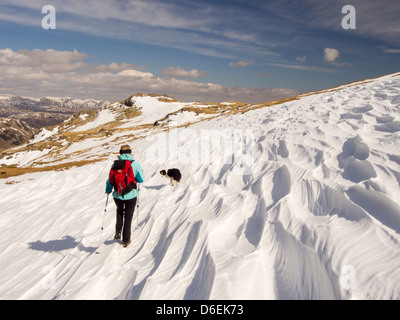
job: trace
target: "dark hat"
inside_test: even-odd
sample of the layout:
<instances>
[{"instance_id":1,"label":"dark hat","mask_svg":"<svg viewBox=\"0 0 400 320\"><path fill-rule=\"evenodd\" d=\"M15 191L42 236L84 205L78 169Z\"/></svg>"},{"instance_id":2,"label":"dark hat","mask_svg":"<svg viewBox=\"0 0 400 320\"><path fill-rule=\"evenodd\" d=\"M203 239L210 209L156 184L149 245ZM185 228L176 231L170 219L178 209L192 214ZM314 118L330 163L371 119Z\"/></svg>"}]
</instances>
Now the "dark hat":
<instances>
[{"instance_id":1,"label":"dark hat","mask_svg":"<svg viewBox=\"0 0 400 320\"><path fill-rule=\"evenodd\" d=\"M131 153L131 149L129 145L123 145L120 149L120 154Z\"/></svg>"}]
</instances>

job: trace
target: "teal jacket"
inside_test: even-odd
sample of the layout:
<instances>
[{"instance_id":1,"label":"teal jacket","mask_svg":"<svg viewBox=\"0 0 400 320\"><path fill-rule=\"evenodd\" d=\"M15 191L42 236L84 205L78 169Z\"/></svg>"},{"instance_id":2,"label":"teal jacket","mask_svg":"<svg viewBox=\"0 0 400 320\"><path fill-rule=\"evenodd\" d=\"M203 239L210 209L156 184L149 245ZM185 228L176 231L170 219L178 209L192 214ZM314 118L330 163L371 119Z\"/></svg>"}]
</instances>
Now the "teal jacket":
<instances>
[{"instance_id":1,"label":"teal jacket","mask_svg":"<svg viewBox=\"0 0 400 320\"><path fill-rule=\"evenodd\" d=\"M119 160L130 160L132 163L132 167L136 182L137 183L143 183L144 179L144 176L143 171L141 167L138 162L134 161L132 155L128 154L122 154L119 158ZM113 193L113 197L117 199L124 200L129 200L134 198L138 196L139 191L136 188L123 196L121 194L117 194L115 190ZM113 191L113 187L108 179L106 183L106 193L109 194Z\"/></svg>"}]
</instances>

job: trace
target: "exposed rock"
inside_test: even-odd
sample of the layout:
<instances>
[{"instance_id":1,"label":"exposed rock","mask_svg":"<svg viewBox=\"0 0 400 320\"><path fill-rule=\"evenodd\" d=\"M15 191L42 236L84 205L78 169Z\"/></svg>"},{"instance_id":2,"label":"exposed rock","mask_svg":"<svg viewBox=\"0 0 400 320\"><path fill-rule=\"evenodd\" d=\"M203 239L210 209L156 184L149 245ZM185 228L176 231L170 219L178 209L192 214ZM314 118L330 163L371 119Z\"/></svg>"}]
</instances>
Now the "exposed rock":
<instances>
[{"instance_id":1,"label":"exposed rock","mask_svg":"<svg viewBox=\"0 0 400 320\"><path fill-rule=\"evenodd\" d=\"M26 143L31 139L38 133L39 129L31 127L30 125L25 122L21 120L16 119L12 119L0 118L0 148L5 149L17 146Z\"/></svg>"}]
</instances>

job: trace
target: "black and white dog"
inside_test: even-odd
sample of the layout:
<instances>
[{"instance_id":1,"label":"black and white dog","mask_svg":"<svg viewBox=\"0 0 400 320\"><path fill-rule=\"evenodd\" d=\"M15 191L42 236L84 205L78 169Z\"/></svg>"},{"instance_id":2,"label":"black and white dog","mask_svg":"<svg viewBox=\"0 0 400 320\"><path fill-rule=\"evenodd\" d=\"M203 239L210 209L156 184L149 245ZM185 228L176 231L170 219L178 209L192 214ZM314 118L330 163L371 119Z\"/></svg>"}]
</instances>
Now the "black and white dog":
<instances>
[{"instance_id":1,"label":"black and white dog","mask_svg":"<svg viewBox=\"0 0 400 320\"><path fill-rule=\"evenodd\" d=\"M173 168L174 169L162 170L161 169L160 173L162 177L170 178L170 182L171 186L177 185L180 181L182 176L181 177L181 173L179 169Z\"/></svg>"}]
</instances>

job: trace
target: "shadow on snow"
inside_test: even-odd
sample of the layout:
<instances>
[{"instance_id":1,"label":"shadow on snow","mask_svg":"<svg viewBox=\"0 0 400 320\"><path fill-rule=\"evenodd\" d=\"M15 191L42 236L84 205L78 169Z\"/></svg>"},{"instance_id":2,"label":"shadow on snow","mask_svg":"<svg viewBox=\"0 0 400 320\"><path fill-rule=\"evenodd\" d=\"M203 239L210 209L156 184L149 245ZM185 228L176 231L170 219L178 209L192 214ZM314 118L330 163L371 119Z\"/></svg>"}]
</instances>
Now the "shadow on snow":
<instances>
[{"instance_id":1,"label":"shadow on snow","mask_svg":"<svg viewBox=\"0 0 400 320\"><path fill-rule=\"evenodd\" d=\"M57 252L71 249L78 248L79 251L83 251L91 253L97 249L94 247L88 247L84 246L81 242L79 242L74 238L70 236L66 236L61 239L53 240L44 242L40 240L33 242L28 243L29 245L29 249L40 251L49 252Z\"/></svg>"}]
</instances>

